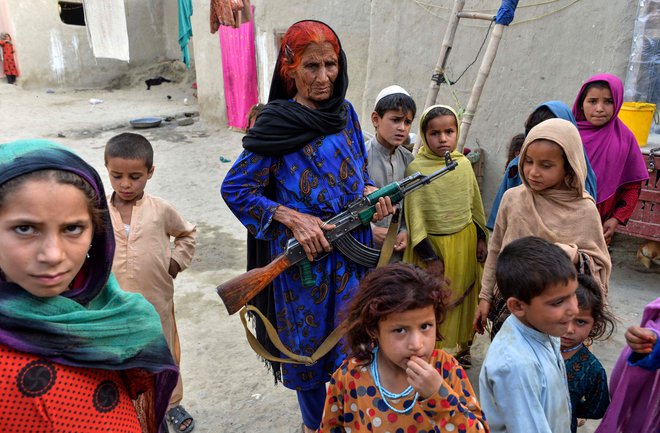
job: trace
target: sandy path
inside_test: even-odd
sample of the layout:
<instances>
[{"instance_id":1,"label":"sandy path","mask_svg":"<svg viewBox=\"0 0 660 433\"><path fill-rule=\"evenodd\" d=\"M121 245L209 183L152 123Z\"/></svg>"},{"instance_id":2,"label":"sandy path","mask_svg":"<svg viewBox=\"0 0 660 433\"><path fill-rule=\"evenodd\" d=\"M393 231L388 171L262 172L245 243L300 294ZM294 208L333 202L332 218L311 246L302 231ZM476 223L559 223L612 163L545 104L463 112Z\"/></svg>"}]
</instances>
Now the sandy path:
<instances>
[{"instance_id":1,"label":"sandy path","mask_svg":"<svg viewBox=\"0 0 660 433\"><path fill-rule=\"evenodd\" d=\"M140 131L154 144L156 171L146 190L174 203L185 217L199 226L198 246L193 265L176 280L176 314L183 347L182 367L185 390L184 404L196 418L196 432L233 432L266 431L289 433L299 432L300 423L295 394L281 386L274 387L272 378L247 345L238 316L229 317L214 290L219 283L242 272L245 265L244 229L228 210L219 196L219 185L231 164L218 161L220 156L234 160L240 151L240 135L221 126L197 122L192 126L181 127L166 121L162 127ZM192 91L184 86L163 85L146 92L145 87L110 91L57 91L52 94L42 91L27 91L0 83L0 142L29 137L51 138L73 148L98 169L108 187L107 175L103 165L103 146L110 137L123 131L133 131L128 124L130 118L155 115L173 116L198 110L195 105L183 105L183 97L193 101ZM626 327L639 322L644 305L660 294L658 270L647 272L634 259L634 254L641 240L618 236L612 252L614 267L610 287L610 301L614 311L622 322L613 338L594 347L594 351L609 373L623 345L623 333ZM468 373L476 389L478 372L488 344L487 338L477 337L473 355L474 366ZM591 421L578 432L591 432L598 421ZM89 98L104 99L103 103L91 108Z\"/></svg>"}]
</instances>

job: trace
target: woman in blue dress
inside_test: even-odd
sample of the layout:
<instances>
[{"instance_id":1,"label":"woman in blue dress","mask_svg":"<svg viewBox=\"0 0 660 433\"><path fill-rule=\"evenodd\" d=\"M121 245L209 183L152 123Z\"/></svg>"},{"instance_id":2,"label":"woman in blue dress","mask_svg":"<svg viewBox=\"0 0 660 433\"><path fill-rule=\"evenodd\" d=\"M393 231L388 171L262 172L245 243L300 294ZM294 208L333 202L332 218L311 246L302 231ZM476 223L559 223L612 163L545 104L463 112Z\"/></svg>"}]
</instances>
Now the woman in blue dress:
<instances>
[{"instance_id":1,"label":"woman in blue dress","mask_svg":"<svg viewBox=\"0 0 660 433\"><path fill-rule=\"evenodd\" d=\"M255 303L275 323L279 338L294 353L310 356L340 322L339 313L355 294L359 281L367 270L331 247L324 235L324 230L335 228L323 222L345 209L349 203L375 190L366 170L366 150L356 112L345 98L348 81L345 55L333 30L319 21L301 21L291 26L283 37L267 104L243 140L244 149L222 183L222 195L227 205L248 230L248 268L261 266L284 251L289 238L294 237L301 243L312 264L313 287L304 287L297 266L291 267L276 278L271 289L262 293ZM297 391L305 432L315 431L319 427L326 395L325 384L347 354L341 342L317 363L311 366L270 363L277 382L280 378L285 386ZM363 244L371 245L370 226L353 230L352 235ZM382 200L377 206L377 220L393 212L390 200ZM265 340L262 325L257 324L257 334L261 341ZM276 351L266 344L271 353Z\"/></svg>"}]
</instances>

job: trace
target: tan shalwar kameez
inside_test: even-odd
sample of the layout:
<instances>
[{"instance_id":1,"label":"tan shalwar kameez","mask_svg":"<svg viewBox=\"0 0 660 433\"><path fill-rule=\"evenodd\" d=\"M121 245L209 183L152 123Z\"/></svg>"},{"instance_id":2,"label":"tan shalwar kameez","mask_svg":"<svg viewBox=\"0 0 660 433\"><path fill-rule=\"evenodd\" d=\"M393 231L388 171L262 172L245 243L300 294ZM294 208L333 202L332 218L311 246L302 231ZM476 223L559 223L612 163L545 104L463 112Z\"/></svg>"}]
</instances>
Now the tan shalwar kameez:
<instances>
[{"instance_id":1,"label":"tan shalwar kameez","mask_svg":"<svg viewBox=\"0 0 660 433\"><path fill-rule=\"evenodd\" d=\"M173 297L174 293L174 282L168 272L171 257L178 264L183 272L191 263L195 247L196 227L184 219L171 204L163 199L146 194L133 207L130 227L128 234L119 212L113 203L112 194L108 197L109 208L115 235L116 247L112 270L123 290L140 293L154 306L160 317L164 334L177 365L180 363L180 345L175 321ZM171 397L170 406L176 406L183 399L183 389L180 375L179 381ZM171 245L171 238L174 238L174 249Z\"/></svg>"}]
</instances>

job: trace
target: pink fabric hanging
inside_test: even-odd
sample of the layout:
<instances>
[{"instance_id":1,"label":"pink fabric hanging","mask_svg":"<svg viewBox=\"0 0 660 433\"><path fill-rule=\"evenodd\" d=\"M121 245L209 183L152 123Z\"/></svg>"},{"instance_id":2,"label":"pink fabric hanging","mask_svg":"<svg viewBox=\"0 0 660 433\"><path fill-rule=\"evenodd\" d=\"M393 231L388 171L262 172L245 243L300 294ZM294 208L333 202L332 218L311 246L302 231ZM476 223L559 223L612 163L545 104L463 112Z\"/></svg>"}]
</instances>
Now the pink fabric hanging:
<instances>
[{"instance_id":1,"label":"pink fabric hanging","mask_svg":"<svg viewBox=\"0 0 660 433\"><path fill-rule=\"evenodd\" d=\"M222 54L222 64L227 117L229 126L243 129L247 128L247 115L251 107L258 102L258 94L254 31L254 21L250 20L241 24L238 28L234 28L220 25L219 36Z\"/></svg>"}]
</instances>

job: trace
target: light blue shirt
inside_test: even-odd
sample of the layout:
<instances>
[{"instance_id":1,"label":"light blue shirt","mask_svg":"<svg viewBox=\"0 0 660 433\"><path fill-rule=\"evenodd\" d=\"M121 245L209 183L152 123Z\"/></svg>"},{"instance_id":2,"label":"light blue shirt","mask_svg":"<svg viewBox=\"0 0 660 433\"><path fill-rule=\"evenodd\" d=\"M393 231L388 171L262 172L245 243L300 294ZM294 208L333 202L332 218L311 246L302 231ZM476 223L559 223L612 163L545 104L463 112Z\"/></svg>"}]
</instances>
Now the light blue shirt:
<instances>
[{"instance_id":1,"label":"light blue shirt","mask_svg":"<svg viewBox=\"0 0 660 433\"><path fill-rule=\"evenodd\" d=\"M571 416L570 411L570 400L564 362L560 353L560 339L537 331L525 325L512 314L506 321L490 345L480 373L479 385L481 406L486 416L492 433L570 433Z\"/></svg>"}]
</instances>

